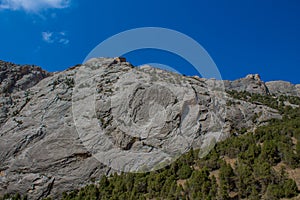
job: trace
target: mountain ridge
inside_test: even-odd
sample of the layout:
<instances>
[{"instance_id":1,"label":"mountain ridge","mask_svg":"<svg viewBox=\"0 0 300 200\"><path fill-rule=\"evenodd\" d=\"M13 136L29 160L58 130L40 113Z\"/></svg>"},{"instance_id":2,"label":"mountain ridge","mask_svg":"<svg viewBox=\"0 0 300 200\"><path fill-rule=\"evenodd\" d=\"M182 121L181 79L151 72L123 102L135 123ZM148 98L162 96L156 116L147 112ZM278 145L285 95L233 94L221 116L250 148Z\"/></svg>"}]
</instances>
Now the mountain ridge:
<instances>
[{"instance_id":1,"label":"mountain ridge","mask_svg":"<svg viewBox=\"0 0 300 200\"><path fill-rule=\"evenodd\" d=\"M76 85L76 76L82 75L82 71L92 72L96 71L100 78L96 80L97 97L96 106L97 119L111 139L111 147L121 149L120 155L141 151L152 152L164 146L170 152L176 151L180 144L173 141L171 136L181 132L193 138L191 147L195 148L206 147L213 138L220 141L241 130L251 131L257 127L265 124L269 119L282 119L280 111L258 103L232 98L225 90L265 95L293 95L300 96L299 85L290 84L290 87L279 87L280 82L263 82L258 75L249 75L245 78L234 81L220 81L195 77L186 77L150 67L138 68L134 67L123 59L113 58L100 58L91 60L84 64L78 65L61 72L49 73L38 67L21 66L10 63L0 62L0 99L1 107L0 118L1 136L0 145L0 194L9 193L15 193L28 194L31 199L40 199L49 196L57 197L63 192L77 188L91 182L92 179L99 179L104 175L108 175L123 167L119 162L113 165L114 169L100 162L90 152L102 151L96 147L102 141L92 140L85 144L78 138L86 136L78 134L72 113L72 105L77 102L81 104L79 99L74 98L74 89L79 97L86 95L85 90L80 91ZM161 141L143 136L140 132L151 134L158 132L165 137ZM124 111L130 111L134 119L129 115L123 115ZM218 91L223 82L225 86L224 91ZM121 119L130 123L122 123L112 119ZM161 108L166 109L166 114L160 113ZM219 107L215 108L214 101L220 103ZM136 158L132 158L132 163L137 163ZM225 107L227 116L223 116ZM132 122L136 127L128 125ZM133 133L129 134L128 127Z\"/></svg>"}]
</instances>

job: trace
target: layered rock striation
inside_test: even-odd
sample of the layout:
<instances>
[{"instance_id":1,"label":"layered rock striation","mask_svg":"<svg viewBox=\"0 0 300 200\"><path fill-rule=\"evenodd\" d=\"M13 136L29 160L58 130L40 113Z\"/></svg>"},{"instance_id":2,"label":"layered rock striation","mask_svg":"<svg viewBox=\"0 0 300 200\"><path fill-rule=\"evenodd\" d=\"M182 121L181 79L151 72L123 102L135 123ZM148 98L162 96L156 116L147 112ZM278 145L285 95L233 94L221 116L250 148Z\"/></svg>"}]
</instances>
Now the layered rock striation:
<instances>
[{"instance_id":1,"label":"layered rock striation","mask_svg":"<svg viewBox=\"0 0 300 200\"><path fill-rule=\"evenodd\" d=\"M97 58L62 72L52 73L45 72L41 68L33 66L21 66L10 63L0 62L0 182L0 194L11 193L27 194L30 199L39 199L50 196L57 198L62 192L76 189L113 172L128 171L134 172L155 170L166 165L191 148L200 148L209 150L211 145L229 136L237 130L245 129L250 131L272 118L281 118L278 111L263 105L234 99L224 91L229 90L245 91L265 95L276 94L299 95L299 87L289 84L289 87L281 86L281 82L274 82L264 83L258 75L250 75L245 78L234 81L220 81L203 79L198 77L187 77L177 74L146 66L140 68L134 67L123 59L105 58Z\"/></svg>"}]
</instances>

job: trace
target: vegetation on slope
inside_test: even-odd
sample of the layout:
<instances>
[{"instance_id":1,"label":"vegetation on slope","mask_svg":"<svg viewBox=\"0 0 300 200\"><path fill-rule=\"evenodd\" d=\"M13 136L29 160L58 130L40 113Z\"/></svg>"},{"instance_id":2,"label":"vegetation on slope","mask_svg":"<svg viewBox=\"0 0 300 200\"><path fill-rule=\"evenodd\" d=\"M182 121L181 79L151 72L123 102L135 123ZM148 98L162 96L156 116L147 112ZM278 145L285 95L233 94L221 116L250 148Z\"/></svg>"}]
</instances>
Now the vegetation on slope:
<instances>
[{"instance_id":1,"label":"vegetation on slope","mask_svg":"<svg viewBox=\"0 0 300 200\"><path fill-rule=\"evenodd\" d=\"M248 133L230 137L224 141L217 144L213 150L203 159L198 159L198 150L192 150L180 157L177 161L163 169L153 172L137 174L130 173L114 174L109 177L103 176L99 182L74 191L64 193L62 198L63 200L88 199L219 199L223 200L230 199L270 199L291 198L300 194L296 182L289 174L290 169L300 168L300 108L296 106L285 105L286 101L299 106L300 104L300 98L294 97L283 97L276 98L269 96L264 96L242 92L228 92L235 98L261 104L267 105L280 111L283 116L283 120L271 120L268 125L260 127L253 133Z\"/></svg>"},{"instance_id":2,"label":"vegetation on slope","mask_svg":"<svg viewBox=\"0 0 300 200\"><path fill-rule=\"evenodd\" d=\"M300 136L300 109L289 106L284 106L286 101L296 105L300 105L300 99L296 97L283 97L275 98L271 96L264 96L242 92L229 92L235 98L255 103L260 103L279 110L283 115L283 120L273 120L266 126L258 128L255 133L250 133L237 136L233 136L222 142L217 144L207 157L203 159L199 159L197 150L191 151L169 166L159 171L142 174L123 174L119 175L115 174L110 177L103 177L98 184L88 186L79 190L64 194L63 199L163 199L240 199L244 198L251 199L270 199L289 198L297 196L299 193L297 186L294 180L290 179L284 167L276 171L276 166L281 163L288 168L296 168L300 167Z\"/></svg>"}]
</instances>

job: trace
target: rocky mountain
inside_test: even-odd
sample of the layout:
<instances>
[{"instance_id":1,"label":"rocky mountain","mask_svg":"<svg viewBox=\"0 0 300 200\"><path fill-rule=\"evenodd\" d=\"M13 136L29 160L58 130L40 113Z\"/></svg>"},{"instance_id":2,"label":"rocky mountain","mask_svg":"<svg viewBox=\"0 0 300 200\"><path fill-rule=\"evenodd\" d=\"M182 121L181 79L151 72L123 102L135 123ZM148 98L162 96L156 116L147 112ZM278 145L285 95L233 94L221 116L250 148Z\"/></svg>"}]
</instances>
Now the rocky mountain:
<instances>
[{"instance_id":1,"label":"rocky mountain","mask_svg":"<svg viewBox=\"0 0 300 200\"><path fill-rule=\"evenodd\" d=\"M5 62L0 63L0 195L7 193L27 194L30 199L40 199L50 196L57 198L65 191L74 190L114 172L137 172L154 170L170 163L180 155L186 152L191 148L201 148L204 156L213 144L239 132L252 131L274 118L278 119L282 117L279 111L257 102L251 102L235 98L227 91L238 91L270 96L275 95L289 95L300 96L300 86L284 82L270 82L264 83L258 75L251 75L235 81L220 81L196 77L187 77L147 66L135 67L122 58L99 58L93 59L82 65L78 65L61 72L49 73L36 66L21 66Z\"/></svg>"},{"instance_id":2,"label":"rocky mountain","mask_svg":"<svg viewBox=\"0 0 300 200\"><path fill-rule=\"evenodd\" d=\"M272 82L267 82L266 85L268 88L270 93L276 95L285 95L296 96L300 96L300 84L295 85L285 81L270 81Z\"/></svg>"}]
</instances>

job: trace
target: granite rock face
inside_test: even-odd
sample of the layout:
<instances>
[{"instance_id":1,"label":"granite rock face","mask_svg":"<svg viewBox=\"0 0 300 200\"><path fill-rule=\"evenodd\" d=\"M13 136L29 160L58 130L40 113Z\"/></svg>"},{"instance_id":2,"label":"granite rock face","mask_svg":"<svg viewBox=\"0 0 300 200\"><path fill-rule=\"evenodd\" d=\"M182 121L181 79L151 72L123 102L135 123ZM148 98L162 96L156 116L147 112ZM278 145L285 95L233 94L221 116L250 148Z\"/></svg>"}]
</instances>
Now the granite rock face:
<instances>
[{"instance_id":1,"label":"granite rock face","mask_svg":"<svg viewBox=\"0 0 300 200\"><path fill-rule=\"evenodd\" d=\"M272 81L270 82L266 82L266 86L268 87L270 93L276 95L285 95L296 96L300 97L300 84L296 84L296 85L289 83L291 82L281 81Z\"/></svg>"},{"instance_id":2,"label":"granite rock face","mask_svg":"<svg viewBox=\"0 0 300 200\"><path fill-rule=\"evenodd\" d=\"M233 81L224 81L225 86L227 90L235 90L240 92L245 91L252 93L255 93L263 95L268 95L269 93L269 92L268 88L265 83L261 80L260 75L256 74L250 74L243 78Z\"/></svg>"},{"instance_id":3,"label":"granite rock face","mask_svg":"<svg viewBox=\"0 0 300 200\"><path fill-rule=\"evenodd\" d=\"M108 168L93 158L89 152L81 145L73 125L72 113L71 109L72 103L72 81L75 71L67 71L61 73L51 74L51 76L45 77L41 76L40 80L33 87L22 86L27 89L26 91L18 90L12 86L11 93L6 93L0 100L7 98L12 99L6 104L12 112L8 112L8 116L1 125L0 138L0 194L9 193L15 193L28 194L29 199L39 199L51 194L55 195L59 194L64 190L69 190L89 182L92 177L99 177L107 172ZM9 66L13 72L20 66ZM30 74L35 74L35 68L28 68L32 70ZM32 80L32 77L28 80L23 82L24 84Z\"/></svg>"},{"instance_id":4,"label":"granite rock face","mask_svg":"<svg viewBox=\"0 0 300 200\"><path fill-rule=\"evenodd\" d=\"M33 86L41 80L46 77L51 75L51 73L49 73L43 70L39 67L38 66L26 65L22 66L11 63L0 61L0 81L1 83L0 88L0 92L1 94L6 93L13 93L17 91L23 91Z\"/></svg>"},{"instance_id":5,"label":"granite rock face","mask_svg":"<svg viewBox=\"0 0 300 200\"><path fill-rule=\"evenodd\" d=\"M224 81L224 83L226 90L235 90L240 92L245 91L252 93L260 94L263 95L272 95L279 96L281 95L296 96L300 97L300 84L296 84L296 85L286 81L277 81L263 82L258 74L250 74L243 78L233 81Z\"/></svg>"},{"instance_id":6,"label":"granite rock face","mask_svg":"<svg viewBox=\"0 0 300 200\"><path fill-rule=\"evenodd\" d=\"M1 112L0 117L0 194L11 193L27 194L30 199L39 199L49 196L56 198L60 196L62 192L76 189L113 172L128 171L146 171L158 169L171 162L192 147L206 149L214 143L227 137L239 129L251 130L273 118L281 118L278 111L265 106L233 99L224 90L233 90L254 92L267 95L269 90L256 74L233 82L208 80L197 77L187 77L146 66L140 68L134 67L123 59L103 58L98 58L65 71L56 73L48 73L37 67L23 67L4 62L0 63L1 90L0 95ZM229 100L234 103L227 104Z\"/></svg>"},{"instance_id":7,"label":"granite rock face","mask_svg":"<svg viewBox=\"0 0 300 200\"><path fill-rule=\"evenodd\" d=\"M28 66L30 65L21 66L6 62L0 61L0 103L1 107L0 108L0 126L5 122L7 118L18 112L22 109L22 107L26 105L26 100L28 96L27 90L36 84L44 78L50 76L51 74L43 70L39 67L35 66Z\"/></svg>"}]
</instances>

